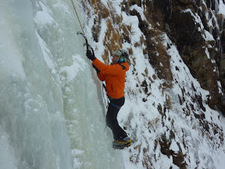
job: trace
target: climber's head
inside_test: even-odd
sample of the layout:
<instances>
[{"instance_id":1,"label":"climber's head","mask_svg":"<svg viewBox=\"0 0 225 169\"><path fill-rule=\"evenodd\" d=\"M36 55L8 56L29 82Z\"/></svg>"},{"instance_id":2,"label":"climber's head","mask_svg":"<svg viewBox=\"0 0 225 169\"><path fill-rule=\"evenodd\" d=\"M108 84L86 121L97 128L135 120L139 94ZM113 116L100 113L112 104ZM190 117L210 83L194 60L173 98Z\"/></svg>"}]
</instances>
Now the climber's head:
<instances>
[{"instance_id":1,"label":"climber's head","mask_svg":"<svg viewBox=\"0 0 225 169\"><path fill-rule=\"evenodd\" d=\"M119 49L121 50L116 50L113 54L113 62L121 62L119 63L123 62L127 62L129 60L128 56L129 56L127 52L128 51L123 50L125 49Z\"/></svg>"}]
</instances>

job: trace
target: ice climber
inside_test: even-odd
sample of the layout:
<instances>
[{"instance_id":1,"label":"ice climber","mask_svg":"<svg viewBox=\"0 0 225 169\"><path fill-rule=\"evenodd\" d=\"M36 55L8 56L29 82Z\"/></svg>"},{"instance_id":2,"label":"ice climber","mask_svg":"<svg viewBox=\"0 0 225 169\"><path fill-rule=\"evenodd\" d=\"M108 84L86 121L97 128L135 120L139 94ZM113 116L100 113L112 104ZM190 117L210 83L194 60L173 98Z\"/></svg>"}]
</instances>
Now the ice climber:
<instances>
[{"instance_id":1,"label":"ice climber","mask_svg":"<svg viewBox=\"0 0 225 169\"><path fill-rule=\"evenodd\" d=\"M88 59L92 60L92 64L96 71L98 76L99 80L104 81L106 85L105 88L110 102L109 103L107 112L106 117L106 123L108 127L112 130L114 139L113 144L114 148L116 148L122 146L131 144L132 140L128 137L127 133L121 128L117 120L117 116L120 109L124 104L125 100L124 93L125 83L126 73L129 69L128 59L128 53L124 50L123 49L115 51L112 56L112 63L109 65L103 64L100 60L96 58L93 50L88 49L86 55Z\"/></svg>"}]
</instances>

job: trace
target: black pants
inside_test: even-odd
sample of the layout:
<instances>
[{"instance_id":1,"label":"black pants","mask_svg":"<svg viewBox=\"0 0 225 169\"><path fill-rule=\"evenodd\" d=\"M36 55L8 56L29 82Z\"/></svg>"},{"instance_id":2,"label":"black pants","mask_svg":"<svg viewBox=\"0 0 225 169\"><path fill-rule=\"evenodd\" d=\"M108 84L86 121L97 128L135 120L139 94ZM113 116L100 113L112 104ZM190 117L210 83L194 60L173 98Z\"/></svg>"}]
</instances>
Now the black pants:
<instances>
[{"instance_id":1,"label":"black pants","mask_svg":"<svg viewBox=\"0 0 225 169\"><path fill-rule=\"evenodd\" d=\"M106 123L108 127L112 130L113 134L115 140L119 140L125 138L127 135L125 131L120 127L117 120L117 116L120 109L124 104L125 100L125 98L123 97L119 99L110 99L110 101L106 117Z\"/></svg>"}]
</instances>

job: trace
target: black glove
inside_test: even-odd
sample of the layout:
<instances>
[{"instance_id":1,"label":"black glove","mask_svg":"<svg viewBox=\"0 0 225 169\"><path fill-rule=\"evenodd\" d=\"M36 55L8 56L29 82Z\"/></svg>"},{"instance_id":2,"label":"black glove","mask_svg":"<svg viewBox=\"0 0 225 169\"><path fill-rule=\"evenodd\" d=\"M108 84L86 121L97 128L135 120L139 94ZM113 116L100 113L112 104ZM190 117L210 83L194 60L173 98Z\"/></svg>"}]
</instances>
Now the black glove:
<instances>
[{"instance_id":1,"label":"black glove","mask_svg":"<svg viewBox=\"0 0 225 169\"><path fill-rule=\"evenodd\" d=\"M95 69L98 74L100 71L96 66L92 64L93 68Z\"/></svg>"},{"instance_id":2,"label":"black glove","mask_svg":"<svg viewBox=\"0 0 225 169\"><path fill-rule=\"evenodd\" d=\"M95 59L96 59L94 52L95 51L91 48L88 48L87 52L86 53L87 58L93 61Z\"/></svg>"}]
</instances>

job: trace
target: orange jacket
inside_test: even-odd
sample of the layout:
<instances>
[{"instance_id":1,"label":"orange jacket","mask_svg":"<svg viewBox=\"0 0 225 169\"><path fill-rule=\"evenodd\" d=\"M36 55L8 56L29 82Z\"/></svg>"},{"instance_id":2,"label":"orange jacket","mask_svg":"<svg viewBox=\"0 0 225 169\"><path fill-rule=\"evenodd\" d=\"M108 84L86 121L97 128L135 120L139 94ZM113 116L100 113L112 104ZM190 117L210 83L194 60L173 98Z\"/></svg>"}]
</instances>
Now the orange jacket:
<instances>
[{"instance_id":1,"label":"orange jacket","mask_svg":"<svg viewBox=\"0 0 225 169\"><path fill-rule=\"evenodd\" d=\"M114 99L118 99L124 96L125 81L126 73L129 69L129 65L127 62L123 62L119 64L117 63L115 63L111 65L107 65L101 62L100 60L96 59L94 60L93 61L93 65L97 67L100 71L97 75L98 75L98 77L101 81L105 81L106 85L106 89L108 96ZM123 67L121 66L122 64L123 66Z\"/></svg>"}]
</instances>

